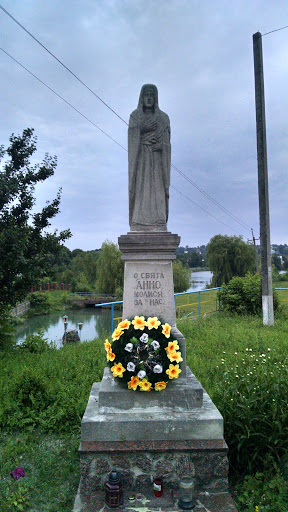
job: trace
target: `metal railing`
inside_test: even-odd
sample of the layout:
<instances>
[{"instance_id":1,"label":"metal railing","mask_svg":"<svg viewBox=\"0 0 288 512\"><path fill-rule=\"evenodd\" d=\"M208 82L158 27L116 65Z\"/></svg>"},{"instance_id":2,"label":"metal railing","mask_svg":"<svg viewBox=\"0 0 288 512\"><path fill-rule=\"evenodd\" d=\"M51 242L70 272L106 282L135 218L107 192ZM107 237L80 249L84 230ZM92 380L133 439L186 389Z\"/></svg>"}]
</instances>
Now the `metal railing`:
<instances>
[{"instance_id":1,"label":"metal railing","mask_svg":"<svg viewBox=\"0 0 288 512\"><path fill-rule=\"evenodd\" d=\"M196 306L197 314L196 316L200 317L204 310L204 314L219 310L220 308L220 300L217 295L214 294L213 300L201 300L201 295L208 292L217 291L221 289L221 287L216 288L206 289L198 291L186 292L178 293L174 294L175 307L176 313L178 320L189 317L193 316L193 310L188 313L181 316L180 314L182 310L185 314L185 309L193 307L191 306ZM95 307L111 306L111 334L114 329L114 322L116 319L119 320L122 318L114 318L114 306L116 305L123 304L123 301L113 301L115 302L110 302L98 304L95 304ZM198 294L196 302L180 304L177 305L177 297L184 296L192 295L194 294ZM206 307L209 302L215 304L215 309L212 310ZM202 305L205 308L201 308Z\"/></svg>"}]
</instances>

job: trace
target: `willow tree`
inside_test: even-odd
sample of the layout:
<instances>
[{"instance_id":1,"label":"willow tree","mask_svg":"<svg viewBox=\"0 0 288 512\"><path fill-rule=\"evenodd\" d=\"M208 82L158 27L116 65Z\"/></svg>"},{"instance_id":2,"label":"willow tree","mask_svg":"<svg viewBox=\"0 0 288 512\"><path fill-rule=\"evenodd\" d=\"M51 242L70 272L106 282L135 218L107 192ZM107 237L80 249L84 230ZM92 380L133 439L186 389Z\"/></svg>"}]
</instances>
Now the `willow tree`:
<instances>
[{"instance_id":1,"label":"willow tree","mask_svg":"<svg viewBox=\"0 0 288 512\"><path fill-rule=\"evenodd\" d=\"M213 273L212 286L220 286L223 284L227 284L234 276L243 276L250 271L254 271L254 251L252 245L244 242L242 237L222 235L213 236L207 246L207 255L209 267Z\"/></svg>"}]
</instances>

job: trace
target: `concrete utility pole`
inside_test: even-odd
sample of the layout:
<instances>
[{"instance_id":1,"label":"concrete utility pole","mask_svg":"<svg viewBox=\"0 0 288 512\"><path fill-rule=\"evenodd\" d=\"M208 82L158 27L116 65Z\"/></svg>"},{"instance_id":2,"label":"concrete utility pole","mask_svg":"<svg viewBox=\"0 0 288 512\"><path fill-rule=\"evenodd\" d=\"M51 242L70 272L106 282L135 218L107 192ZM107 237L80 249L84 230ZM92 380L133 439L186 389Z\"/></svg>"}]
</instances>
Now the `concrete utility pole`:
<instances>
[{"instance_id":1,"label":"concrete utility pole","mask_svg":"<svg viewBox=\"0 0 288 512\"><path fill-rule=\"evenodd\" d=\"M257 136L258 181L259 206L260 226L261 269L262 299L263 325L274 326L273 292L272 287L271 249L270 238L269 198L268 181L267 149L266 138L265 104L264 89L263 59L262 52L262 37L260 31L253 35L254 68L255 84L256 120Z\"/></svg>"}]
</instances>

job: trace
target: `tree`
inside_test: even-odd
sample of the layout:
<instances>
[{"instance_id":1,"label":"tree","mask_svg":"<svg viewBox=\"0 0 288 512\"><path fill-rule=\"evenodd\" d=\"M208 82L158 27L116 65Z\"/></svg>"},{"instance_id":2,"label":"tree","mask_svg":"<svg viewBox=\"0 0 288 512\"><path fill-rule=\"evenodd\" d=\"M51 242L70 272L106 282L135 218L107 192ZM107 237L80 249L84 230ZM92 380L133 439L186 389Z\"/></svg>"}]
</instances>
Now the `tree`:
<instances>
[{"instance_id":1,"label":"tree","mask_svg":"<svg viewBox=\"0 0 288 512\"><path fill-rule=\"evenodd\" d=\"M278 254L273 254L271 260L272 260L272 264L274 264L276 269L279 271L282 269L282 264L281 259Z\"/></svg>"},{"instance_id":2,"label":"tree","mask_svg":"<svg viewBox=\"0 0 288 512\"><path fill-rule=\"evenodd\" d=\"M236 276L243 276L250 271L254 271L255 267L254 262L254 253L252 245L245 243L242 239L242 237L222 235L213 236L207 246L207 253L209 268L213 273L212 286L220 286L224 283L227 284L229 280Z\"/></svg>"},{"instance_id":3,"label":"tree","mask_svg":"<svg viewBox=\"0 0 288 512\"><path fill-rule=\"evenodd\" d=\"M180 260L174 260L173 263L173 272L174 292L176 293L180 293L185 291L189 288L190 284L190 273L189 269L183 266Z\"/></svg>"},{"instance_id":4,"label":"tree","mask_svg":"<svg viewBox=\"0 0 288 512\"><path fill-rule=\"evenodd\" d=\"M121 258L121 252L116 244L106 241L102 244L101 251L99 257L97 261L97 278L96 287L98 292L103 293L112 294L114 295L117 290L117 295L119 295L119 288L123 289L124 275L124 264Z\"/></svg>"},{"instance_id":5,"label":"tree","mask_svg":"<svg viewBox=\"0 0 288 512\"><path fill-rule=\"evenodd\" d=\"M7 307L14 305L26 295L28 289L32 282L46 275L47 271L50 267L53 255L61 250L61 243L71 236L70 230L50 233L46 231L50 224L51 219L59 212L61 189L59 190L55 199L49 203L38 213L31 213L35 203L34 193L35 185L45 180L54 174L58 159L47 154L41 163L31 164L30 160L36 149L37 138L33 135L34 129L27 128L18 136L12 134L9 140L10 144L8 148L0 147L0 162L7 155L9 160L1 164L0 173L0 316Z\"/></svg>"}]
</instances>

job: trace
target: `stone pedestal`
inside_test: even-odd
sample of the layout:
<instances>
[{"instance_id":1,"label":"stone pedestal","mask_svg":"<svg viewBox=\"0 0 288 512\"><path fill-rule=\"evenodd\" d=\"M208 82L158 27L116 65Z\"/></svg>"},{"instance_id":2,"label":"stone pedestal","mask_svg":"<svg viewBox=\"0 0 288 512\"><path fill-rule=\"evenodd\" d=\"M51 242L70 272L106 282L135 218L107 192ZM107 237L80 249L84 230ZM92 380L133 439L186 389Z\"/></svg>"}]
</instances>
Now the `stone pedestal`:
<instances>
[{"instance_id":1,"label":"stone pedestal","mask_svg":"<svg viewBox=\"0 0 288 512\"><path fill-rule=\"evenodd\" d=\"M138 315L156 316L173 326L176 322L172 262L175 258L175 251L180 242L180 238L177 234L173 234L169 232L131 232L126 235L120 236L118 240L120 250L123 254L122 258L125 262L124 279L123 310L123 318L128 318Z\"/></svg>"}]
</instances>

